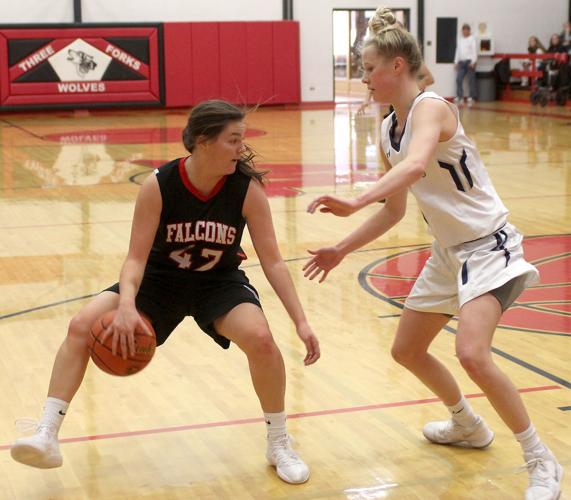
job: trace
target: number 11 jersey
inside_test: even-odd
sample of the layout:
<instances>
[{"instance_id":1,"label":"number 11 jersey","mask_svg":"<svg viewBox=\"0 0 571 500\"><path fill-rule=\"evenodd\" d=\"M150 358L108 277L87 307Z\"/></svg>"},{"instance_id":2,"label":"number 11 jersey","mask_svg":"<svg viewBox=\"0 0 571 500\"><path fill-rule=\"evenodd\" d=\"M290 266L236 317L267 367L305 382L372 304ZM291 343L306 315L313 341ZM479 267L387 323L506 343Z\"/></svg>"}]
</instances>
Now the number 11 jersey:
<instances>
[{"instance_id":1,"label":"number 11 jersey","mask_svg":"<svg viewBox=\"0 0 571 500\"><path fill-rule=\"evenodd\" d=\"M442 247L446 248L486 236L501 228L506 223L508 212L494 188L484 165L473 142L467 137L459 118L458 109L434 92L423 92L416 97L406 119L400 140L394 136L397 123L395 111L387 116L381 126L381 144L388 161L394 167L407 156L413 133L412 118L416 105L424 99L438 99L446 103L456 115L457 127L454 134L449 140L438 143L434 156L426 167L423 177L414 183L410 188L434 237Z\"/></svg>"}]
</instances>

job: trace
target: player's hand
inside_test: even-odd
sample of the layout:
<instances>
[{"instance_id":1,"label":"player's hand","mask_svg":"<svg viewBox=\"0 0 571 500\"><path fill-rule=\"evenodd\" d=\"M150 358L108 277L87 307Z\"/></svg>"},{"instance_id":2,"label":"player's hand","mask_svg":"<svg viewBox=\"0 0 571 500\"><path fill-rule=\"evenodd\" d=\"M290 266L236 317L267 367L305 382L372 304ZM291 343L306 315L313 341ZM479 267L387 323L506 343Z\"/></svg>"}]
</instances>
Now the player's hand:
<instances>
[{"instance_id":1,"label":"player's hand","mask_svg":"<svg viewBox=\"0 0 571 500\"><path fill-rule=\"evenodd\" d=\"M312 213L313 214L319 207L319 211L325 213L331 213L334 215L342 217L346 217L357 211L360 207L355 199L349 199L328 195L323 195L316 198L307 206L307 212Z\"/></svg>"},{"instance_id":2,"label":"player's hand","mask_svg":"<svg viewBox=\"0 0 571 500\"><path fill-rule=\"evenodd\" d=\"M363 103L362 103L357 110L356 115L359 116L364 115L366 110L369 106L370 103L368 101Z\"/></svg>"},{"instance_id":3,"label":"player's hand","mask_svg":"<svg viewBox=\"0 0 571 500\"><path fill-rule=\"evenodd\" d=\"M309 250L307 252L314 256L303 266L304 276L311 280L317 277L322 273L323 273L319 281L320 284L325 280L330 271L340 263L345 256L335 247L324 247L315 251Z\"/></svg>"},{"instance_id":4,"label":"player's hand","mask_svg":"<svg viewBox=\"0 0 571 500\"><path fill-rule=\"evenodd\" d=\"M302 323L297 327L297 331L298 335L305 345L307 353L304 359L304 365L308 366L316 362L320 357L320 349L319 342L308 323Z\"/></svg>"},{"instance_id":5,"label":"player's hand","mask_svg":"<svg viewBox=\"0 0 571 500\"><path fill-rule=\"evenodd\" d=\"M141 325L144 330L148 330L146 326L135 308L119 308L117 311L112 322L104 331L101 338L101 343L104 344L109 335L113 335L112 342L112 354L117 355L119 346L122 358L126 360L129 355L135 356L135 344L134 331Z\"/></svg>"}]
</instances>

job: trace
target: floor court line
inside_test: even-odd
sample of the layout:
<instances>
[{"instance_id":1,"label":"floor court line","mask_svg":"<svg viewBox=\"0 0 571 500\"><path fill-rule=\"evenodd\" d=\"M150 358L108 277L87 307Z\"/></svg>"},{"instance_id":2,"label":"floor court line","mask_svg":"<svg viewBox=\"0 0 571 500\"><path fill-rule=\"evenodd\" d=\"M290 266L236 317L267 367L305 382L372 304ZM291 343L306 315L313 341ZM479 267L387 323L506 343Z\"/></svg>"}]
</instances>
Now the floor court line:
<instances>
[{"instance_id":1,"label":"floor court line","mask_svg":"<svg viewBox=\"0 0 571 500\"><path fill-rule=\"evenodd\" d=\"M187 431L207 428L243 425L262 422L264 417L249 418L201 423L180 426L157 428L86 436L82 436L60 439L60 444L112 439L129 437ZM422 399L401 401L359 406L329 409L306 412L296 413L288 415L288 420L320 416L367 411L435 403L441 402L437 397ZM561 386L555 385L543 386L529 387L518 389L518 393L525 393L555 390L561 389ZM465 398L478 398L485 397L483 393L465 394ZM7 450L12 446L7 444L5 445L0 445L0 451Z\"/></svg>"},{"instance_id":2,"label":"floor court line","mask_svg":"<svg viewBox=\"0 0 571 500\"><path fill-rule=\"evenodd\" d=\"M61 305L94 297L102 291L100 291L85 295L62 300L27 309L4 314L0 314L0 321L6 319ZM399 249L404 248L411 248L428 246L425 244L412 244L408 245L381 247L370 249L366 249L358 250L352 253L360 253ZM307 260L311 257L309 256L286 258L283 262L294 262L303 260ZM260 263L254 263L241 266L242 269L254 268L255 267L260 267Z\"/></svg>"},{"instance_id":3,"label":"floor court line","mask_svg":"<svg viewBox=\"0 0 571 500\"><path fill-rule=\"evenodd\" d=\"M364 290L383 301L400 309L404 309L404 304L392 298L385 296L376 289L371 286L367 280L371 269L375 268L379 263L398 256L413 252L410 250L379 259L369 264L359 272L358 280ZM571 389L571 382L527 362L495 347L492 347L491 350L494 354L498 355L514 363L554 382L566 388ZM442 329L456 335L456 329L446 324Z\"/></svg>"}]
</instances>

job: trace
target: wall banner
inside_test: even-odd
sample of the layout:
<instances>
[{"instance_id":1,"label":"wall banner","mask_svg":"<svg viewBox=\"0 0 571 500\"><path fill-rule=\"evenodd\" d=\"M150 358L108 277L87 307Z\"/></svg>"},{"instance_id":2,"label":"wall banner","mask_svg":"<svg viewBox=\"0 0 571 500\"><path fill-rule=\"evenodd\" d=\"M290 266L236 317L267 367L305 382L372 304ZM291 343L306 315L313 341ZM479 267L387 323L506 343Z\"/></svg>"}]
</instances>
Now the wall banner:
<instances>
[{"instance_id":1,"label":"wall banner","mask_svg":"<svg viewBox=\"0 0 571 500\"><path fill-rule=\"evenodd\" d=\"M20 25L0 26L0 109L39 107L89 107L114 105L164 105L162 25L80 25L48 25L26 26Z\"/></svg>"}]
</instances>

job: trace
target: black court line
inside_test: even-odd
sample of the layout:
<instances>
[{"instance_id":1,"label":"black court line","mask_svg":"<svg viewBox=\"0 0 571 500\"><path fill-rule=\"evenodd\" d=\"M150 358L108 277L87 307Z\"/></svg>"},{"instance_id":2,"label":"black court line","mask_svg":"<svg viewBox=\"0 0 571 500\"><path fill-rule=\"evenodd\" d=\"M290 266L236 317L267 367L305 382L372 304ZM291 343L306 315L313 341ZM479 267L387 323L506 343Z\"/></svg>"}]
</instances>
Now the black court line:
<instances>
[{"instance_id":1,"label":"black court line","mask_svg":"<svg viewBox=\"0 0 571 500\"><path fill-rule=\"evenodd\" d=\"M366 280L368 271L379 263L389 258L393 258L419 248L430 246L426 244L412 244L410 245L393 246L370 249L359 250L351 253L364 253L377 251L408 248L409 250L380 259L368 265L358 273L358 281L363 288L374 296L400 309L404 309L404 305L392 299L385 297L369 286ZM492 352L552 381L565 387L571 390L571 382L563 379L529 363L496 348L492 347ZM93 297L100 292L64 300L0 316L1 320L60 305ZM284 259L285 262L293 262L303 260L310 258L305 256L287 259ZM535 238L551 236L564 236L570 233L546 235L539 235L531 236L531 238ZM447 325L443 329L455 335L457 330ZM249 266L242 266L242 268L248 268L259 267L261 263L256 263Z\"/></svg>"},{"instance_id":2,"label":"black court line","mask_svg":"<svg viewBox=\"0 0 571 500\"><path fill-rule=\"evenodd\" d=\"M100 293L100 292L90 294L76 297L55 302L11 313L0 315L0 320L6 319L41 310L85 299L94 297ZM400 249L403 248L413 248L425 246L421 244L416 244L412 245L393 246L370 249L360 250L352 253L361 253L375 251ZM288 259L284 259L284 262L292 262L310 259L308 257L297 257ZM242 269L260 267L261 263L254 263L249 265L241 266Z\"/></svg>"},{"instance_id":3,"label":"black court line","mask_svg":"<svg viewBox=\"0 0 571 500\"><path fill-rule=\"evenodd\" d=\"M551 309L548 307L541 307L541 305L525 304L519 304L520 307L535 311L542 312L549 312L550 314L562 316L564 317L571 316L571 312L569 312L562 310ZM568 301L563 301L558 304L568 304Z\"/></svg>"},{"instance_id":4,"label":"black court line","mask_svg":"<svg viewBox=\"0 0 571 500\"><path fill-rule=\"evenodd\" d=\"M44 137L33 132L6 119L0 119L0 121L1 121L7 124L11 127L17 128L19 130L40 140L45 141Z\"/></svg>"},{"instance_id":5,"label":"black court line","mask_svg":"<svg viewBox=\"0 0 571 500\"><path fill-rule=\"evenodd\" d=\"M529 333L535 335L542 335L560 337L567 337L567 338L571 337L571 334L567 333L562 333L552 332L537 330L523 328L519 327L515 327L503 325L498 325L497 328L525 333ZM521 309L526 307L520 305Z\"/></svg>"},{"instance_id":6,"label":"black court line","mask_svg":"<svg viewBox=\"0 0 571 500\"><path fill-rule=\"evenodd\" d=\"M356 254L374 252L385 250L391 250L407 248L414 249L419 249L431 246L425 243L420 243L418 244L401 245L382 247L378 247L370 249L363 249L354 251L349 255ZM307 256L299 257L295 257L287 259L284 259L284 262L293 262L307 260L312 256ZM256 267L260 266L259 262L251 265L241 266L241 268L249 268Z\"/></svg>"},{"instance_id":7,"label":"black court line","mask_svg":"<svg viewBox=\"0 0 571 500\"><path fill-rule=\"evenodd\" d=\"M129 182L138 185L142 185L142 183L138 178L142 176L147 176L158 167L153 168L153 169L149 168L145 171L136 173L132 175L128 178Z\"/></svg>"},{"instance_id":8,"label":"black court line","mask_svg":"<svg viewBox=\"0 0 571 500\"><path fill-rule=\"evenodd\" d=\"M396 317L400 317L403 315L399 313L397 314L393 314L381 315L380 314L379 319L392 318Z\"/></svg>"},{"instance_id":9,"label":"black court line","mask_svg":"<svg viewBox=\"0 0 571 500\"><path fill-rule=\"evenodd\" d=\"M87 298L91 298L99 294L99 293L95 293L73 298L60 301L19 311L2 315L0 316L0 320L6 319L37 311L76 301L82 300Z\"/></svg>"},{"instance_id":10,"label":"black court line","mask_svg":"<svg viewBox=\"0 0 571 500\"><path fill-rule=\"evenodd\" d=\"M559 407L557 408L563 411L571 411L571 406L564 406L563 407Z\"/></svg>"},{"instance_id":11,"label":"black court line","mask_svg":"<svg viewBox=\"0 0 571 500\"><path fill-rule=\"evenodd\" d=\"M76 226L85 226L107 224L119 224L132 223L132 218L128 219L120 220L95 221L79 222L68 223L50 224L42 224L19 226L0 226L0 230L28 229L43 228L55 227Z\"/></svg>"},{"instance_id":12,"label":"black court line","mask_svg":"<svg viewBox=\"0 0 571 500\"><path fill-rule=\"evenodd\" d=\"M69 190L79 188L97 188L103 186L112 186L127 185L132 184L128 181L116 181L112 182L99 182L94 184L84 185L72 185L74 184L65 185L45 184L38 186L37 185L31 186L27 186L5 187L0 188L0 192L4 191L41 190L52 189Z\"/></svg>"},{"instance_id":13,"label":"black court line","mask_svg":"<svg viewBox=\"0 0 571 500\"><path fill-rule=\"evenodd\" d=\"M495 347L490 350L495 354L533 372L554 382L571 390L571 382L527 362ZM388 259L411 252L413 250L409 250L380 259L371 263L361 270L358 276L358 280L363 289L384 302L388 303L400 309L404 309L404 304L384 296L370 286L367 280L368 272L380 263ZM443 329L455 335L457 330L447 324Z\"/></svg>"}]
</instances>

